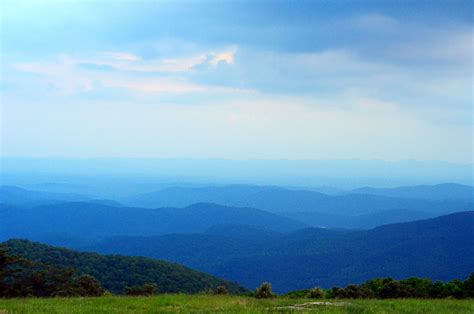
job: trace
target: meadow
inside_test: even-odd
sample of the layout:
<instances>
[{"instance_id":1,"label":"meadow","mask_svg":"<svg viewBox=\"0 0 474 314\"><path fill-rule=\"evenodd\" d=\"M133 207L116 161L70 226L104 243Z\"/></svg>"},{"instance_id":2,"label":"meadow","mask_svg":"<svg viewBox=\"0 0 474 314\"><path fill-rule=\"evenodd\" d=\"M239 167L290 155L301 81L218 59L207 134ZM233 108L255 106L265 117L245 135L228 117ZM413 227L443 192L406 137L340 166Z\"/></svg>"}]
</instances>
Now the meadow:
<instances>
[{"instance_id":1,"label":"meadow","mask_svg":"<svg viewBox=\"0 0 474 314\"><path fill-rule=\"evenodd\" d=\"M213 313L221 312L242 313L303 313L307 312L330 313L474 313L474 300L455 300L451 299L433 300L408 299L386 300L334 300L294 299L281 297L270 299L257 299L250 297L236 296L167 294L150 297L140 297L108 296L92 298L37 298L15 299L0 299L0 313L4 314L27 313L158 313Z\"/></svg>"}]
</instances>

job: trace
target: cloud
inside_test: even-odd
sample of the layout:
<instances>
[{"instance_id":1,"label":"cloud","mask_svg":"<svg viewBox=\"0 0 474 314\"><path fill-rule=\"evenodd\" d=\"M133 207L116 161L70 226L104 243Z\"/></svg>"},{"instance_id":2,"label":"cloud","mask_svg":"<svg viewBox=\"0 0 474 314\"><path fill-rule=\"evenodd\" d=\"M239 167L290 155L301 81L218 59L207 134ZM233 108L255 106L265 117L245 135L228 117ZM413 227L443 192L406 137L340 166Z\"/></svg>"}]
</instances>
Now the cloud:
<instances>
[{"instance_id":1,"label":"cloud","mask_svg":"<svg viewBox=\"0 0 474 314\"><path fill-rule=\"evenodd\" d=\"M18 63L14 64L14 68L21 71L46 75L54 75L76 67L82 67L88 70L111 70L128 72L147 73L178 73L191 71L197 66L207 64L215 66L221 62L232 64L234 63L235 49L217 52L206 52L184 57L176 58L165 57L158 59L144 59L131 53L121 52L102 52L77 56L64 54L60 54L56 60L49 60L40 62L22 63Z\"/></svg>"},{"instance_id":2,"label":"cloud","mask_svg":"<svg viewBox=\"0 0 474 314\"><path fill-rule=\"evenodd\" d=\"M141 72L145 73L150 72L175 73L190 71L197 65L201 64L206 61L207 58L205 54L201 54L188 57L178 58L145 59L129 53L116 53L106 52L104 53L98 53L87 56L83 56L75 57L75 63L92 64L99 66L107 66L115 70L133 72Z\"/></svg>"},{"instance_id":3,"label":"cloud","mask_svg":"<svg viewBox=\"0 0 474 314\"><path fill-rule=\"evenodd\" d=\"M222 62L229 64L233 64L234 62L234 56L235 52L233 51L226 51L224 52L211 54L211 58L209 62L209 64L214 65L214 66Z\"/></svg>"},{"instance_id":4,"label":"cloud","mask_svg":"<svg viewBox=\"0 0 474 314\"><path fill-rule=\"evenodd\" d=\"M186 57L176 58L144 59L134 54L123 52L102 52L76 56L64 54L58 55L55 59L24 63L16 63L11 67L18 71L43 76L37 80L37 86L43 86L44 91L57 92L67 95L90 91L95 88L122 88L132 91L138 96L145 97L165 93L185 93L216 92L221 93L230 92L235 93L239 90L226 86L206 85L190 82L184 74L193 70L196 66L206 64L215 66L221 62L232 64L234 60L234 51L211 52L212 51Z\"/></svg>"}]
</instances>

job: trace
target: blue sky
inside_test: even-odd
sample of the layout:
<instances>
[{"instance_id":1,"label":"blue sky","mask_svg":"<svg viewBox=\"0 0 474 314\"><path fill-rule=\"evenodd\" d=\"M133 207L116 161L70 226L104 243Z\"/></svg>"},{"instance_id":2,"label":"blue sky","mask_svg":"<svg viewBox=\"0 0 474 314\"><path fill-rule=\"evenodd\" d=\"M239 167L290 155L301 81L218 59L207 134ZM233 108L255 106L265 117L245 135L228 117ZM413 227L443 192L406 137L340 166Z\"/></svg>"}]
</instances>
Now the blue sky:
<instances>
[{"instance_id":1,"label":"blue sky","mask_svg":"<svg viewBox=\"0 0 474 314\"><path fill-rule=\"evenodd\" d=\"M331 159L438 160L465 163L472 163L473 34L472 1L117 1L2 1L1 72L2 112L2 155L40 157L135 157Z\"/></svg>"}]
</instances>

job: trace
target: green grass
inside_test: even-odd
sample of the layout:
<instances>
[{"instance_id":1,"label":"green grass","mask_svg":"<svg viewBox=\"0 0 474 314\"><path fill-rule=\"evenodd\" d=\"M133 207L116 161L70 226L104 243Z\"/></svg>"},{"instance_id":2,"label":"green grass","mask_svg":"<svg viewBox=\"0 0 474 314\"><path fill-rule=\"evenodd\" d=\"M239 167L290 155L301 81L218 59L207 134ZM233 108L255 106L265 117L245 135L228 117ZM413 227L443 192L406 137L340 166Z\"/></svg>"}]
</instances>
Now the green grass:
<instances>
[{"instance_id":1,"label":"green grass","mask_svg":"<svg viewBox=\"0 0 474 314\"><path fill-rule=\"evenodd\" d=\"M0 313L49 313L134 313L212 313L221 312L244 313L290 313L295 312L300 313L311 312L334 313L474 313L474 300L419 300L415 299L397 300L320 300L279 298L268 300L260 300L249 297L196 295L178 295L162 295L151 297L118 297L114 296L94 298L52 298L0 299ZM294 308L290 306L317 301L324 301L333 303L346 302L351 304L338 305L308 305Z\"/></svg>"}]
</instances>

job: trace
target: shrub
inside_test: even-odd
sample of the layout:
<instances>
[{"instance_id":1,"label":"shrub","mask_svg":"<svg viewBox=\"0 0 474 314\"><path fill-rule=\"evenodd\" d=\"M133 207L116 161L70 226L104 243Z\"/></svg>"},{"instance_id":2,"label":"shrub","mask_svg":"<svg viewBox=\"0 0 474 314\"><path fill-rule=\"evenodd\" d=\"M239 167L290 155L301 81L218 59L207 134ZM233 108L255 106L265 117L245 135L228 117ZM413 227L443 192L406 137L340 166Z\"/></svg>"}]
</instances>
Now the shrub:
<instances>
[{"instance_id":1,"label":"shrub","mask_svg":"<svg viewBox=\"0 0 474 314\"><path fill-rule=\"evenodd\" d=\"M215 294L222 295L227 295L228 293L228 291L226 287L221 285L222 286L218 286L215 291Z\"/></svg>"},{"instance_id":2,"label":"shrub","mask_svg":"<svg viewBox=\"0 0 474 314\"><path fill-rule=\"evenodd\" d=\"M255 297L260 299L267 298L271 298L274 296L272 292L272 288L271 283L267 282L263 282L256 290L255 293Z\"/></svg>"},{"instance_id":3,"label":"shrub","mask_svg":"<svg viewBox=\"0 0 474 314\"><path fill-rule=\"evenodd\" d=\"M103 295L105 291L98 280L94 277L89 275L81 275L76 279L74 284L76 292L76 295L85 296L101 296Z\"/></svg>"},{"instance_id":4,"label":"shrub","mask_svg":"<svg viewBox=\"0 0 474 314\"><path fill-rule=\"evenodd\" d=\"M315 287L311 289L308 294L308 297L311 298L321 299L325 297L325 292L322 288L318 287Z\"/></svg>"}]
</instances>

